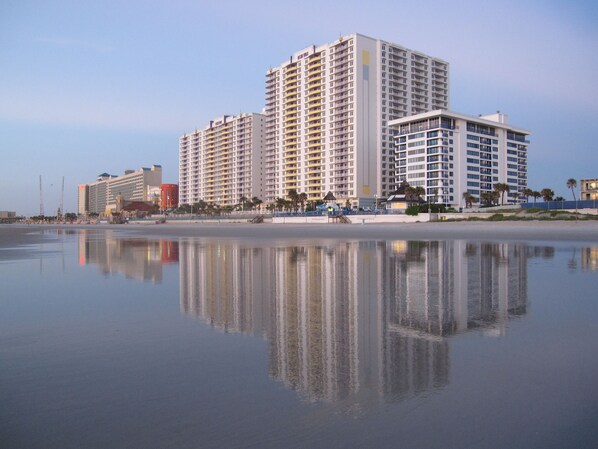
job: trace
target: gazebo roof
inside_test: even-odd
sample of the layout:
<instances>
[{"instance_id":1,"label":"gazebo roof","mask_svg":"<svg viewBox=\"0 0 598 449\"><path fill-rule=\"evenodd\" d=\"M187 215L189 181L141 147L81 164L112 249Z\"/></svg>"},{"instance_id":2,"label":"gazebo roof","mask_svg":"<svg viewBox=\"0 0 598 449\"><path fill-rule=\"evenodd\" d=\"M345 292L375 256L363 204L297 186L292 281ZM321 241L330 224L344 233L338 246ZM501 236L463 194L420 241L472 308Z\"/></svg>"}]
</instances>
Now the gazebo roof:
<instances>
[{"instance_id":1,"label":"gazebo roof","mask_svg":"<svg viewBox=\"0 0 598 449\"><path fill-rule=\"evenodd\" d=\"M323 199L325 201L335 201L336 199L336 198L330 190Z\"/></svg>"}]
</instances>

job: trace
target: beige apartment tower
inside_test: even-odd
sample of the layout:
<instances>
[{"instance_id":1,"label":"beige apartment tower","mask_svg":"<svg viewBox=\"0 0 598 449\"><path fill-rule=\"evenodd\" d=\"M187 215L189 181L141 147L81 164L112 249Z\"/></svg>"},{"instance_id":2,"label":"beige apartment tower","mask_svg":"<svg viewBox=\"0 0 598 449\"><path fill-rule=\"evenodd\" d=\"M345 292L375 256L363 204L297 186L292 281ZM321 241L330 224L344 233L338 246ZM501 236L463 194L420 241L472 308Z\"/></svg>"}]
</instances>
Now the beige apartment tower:
<instances>
[{"instance_id":1,"label":"beige apartment tower","mask_svg":"<svg viewBox=\"0 0 598 449\"><path fill-rule=\"evenodd\" d=\"M447 62L410 50L398 45L357 34L352 34L318 47L312 46L293 54L288 61L266 72L266 105L264 163L264 200L271 203L278 197L285 197L290 189L307 193L309 201L321 199L330 191L342 203L350 202L353 206L371 205L376 197L386 197L394 188L394 154L392 134L388 126L389 121L406 116L436 109L449 109L449 66Z\"/></svg>"},{"instance_id":2,"label":"beige apartment tower","mask_svg":"<svg viewBox=\"0 0 598 449\"><path fill-rule=\"evenodd\" d=\"M251 198L256 197L262 199L262 169L261 165L262 149L262 133L264 118L262 114L249 113L236 116L224 116L211 122L203 129L185 134L179 138L179 204L193 204L201 200L223 206L231 206L239 203L241 197Z\"/></svg>"}]
</instances>

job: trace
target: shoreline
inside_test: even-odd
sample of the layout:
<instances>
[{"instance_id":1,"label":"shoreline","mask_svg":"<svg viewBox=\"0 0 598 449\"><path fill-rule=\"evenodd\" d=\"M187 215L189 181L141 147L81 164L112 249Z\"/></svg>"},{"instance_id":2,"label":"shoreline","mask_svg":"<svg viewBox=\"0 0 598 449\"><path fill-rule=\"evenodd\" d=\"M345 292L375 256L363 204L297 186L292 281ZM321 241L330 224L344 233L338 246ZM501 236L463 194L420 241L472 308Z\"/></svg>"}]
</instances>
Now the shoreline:
<instances>
[{"instance_id":1,"label":"shoreline","mask_svg":"<svg viewBox=\"0 0 598 449\"><path fill-rule=\"evenodd\" d=\"M0 225L0 247L6 247L34 243L39 240L33 236L40 231L56 230L71 231L110 231L123 236L135 236L153 238L206 238L271 240L276 239L301 240L326 239L343 240L459 240L562 241L598 242L598 221L579 222L571 221L532 221L498 222L475 221L471 222L441 222L394 224L280 224L262 223L258 224L236 223L219 224L215 223L177 224L76 225L36 225L10 224Z\"/></svg>"}]
</instances>

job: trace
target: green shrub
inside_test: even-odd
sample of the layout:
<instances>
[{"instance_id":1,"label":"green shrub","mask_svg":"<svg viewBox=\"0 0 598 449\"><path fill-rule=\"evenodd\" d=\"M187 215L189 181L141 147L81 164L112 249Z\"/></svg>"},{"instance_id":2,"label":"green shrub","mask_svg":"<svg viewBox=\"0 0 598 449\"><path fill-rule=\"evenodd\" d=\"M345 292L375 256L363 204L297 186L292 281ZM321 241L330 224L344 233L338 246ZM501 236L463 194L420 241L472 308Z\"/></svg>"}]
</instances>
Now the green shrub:
<instances>
[{"instance_id":1,"label":"green shrub","mask_svg":"<svg viewBox=\"0 0 598 449\"><path fill-rule=\"evenodd\" d=\"M418 215L420 211L420 207L416 205L412 205L412 206L407 207L406 211L406 215L414 216Z\"/></svg>"},{"instance_id":2,"label":"green shrub","mask_svg":"<svg viewBox=\"0 0 598 449\"><path fill-rule=\"evenodd\" d=\"M430 204L423 204L419 206L419 212L424 213L428 213L429 211L433 213L442 213L445 211L446 207L445 205L434 204L428 205Z\"/></svg>"}]
</instances>

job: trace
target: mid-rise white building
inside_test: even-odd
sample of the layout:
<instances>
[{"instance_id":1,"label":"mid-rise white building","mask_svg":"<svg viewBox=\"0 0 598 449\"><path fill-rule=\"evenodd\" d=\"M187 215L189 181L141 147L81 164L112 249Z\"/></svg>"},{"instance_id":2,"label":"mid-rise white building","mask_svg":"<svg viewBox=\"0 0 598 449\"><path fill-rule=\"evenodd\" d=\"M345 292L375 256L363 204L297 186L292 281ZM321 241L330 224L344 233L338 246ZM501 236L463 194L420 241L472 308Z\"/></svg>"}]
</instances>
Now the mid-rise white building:
<instances>
[{"instance_id":1,"label":"mid-rise white building","mask_svg":"<svg viewBox=\"0 0 598 449\"><path fill-rule=\"evenodd\" d=\"M266 112L264 157L265 201L272 202L278 197L285 197L290 189L307 193L309 200L322 199L330 190L340 202L348 201L355 205L371 204L376 196L386 196L394 187L394 152L392 134L387 123L393 119L436 109L449 109L449 66L447 62L395 44L353 33L326 45L308 47L292 55L289 60L266 72Z\"/></svg>"},{"instance_id":2,"label":"mid-rise white building","mask_svg":"<svg viewBox=\"0 0 598 449\"><path fill-rule=\"evenodd\" d=\"M133 201L151 201L153 192L159 191L162 180L162 169L160 165L154 165L150 168L142 168L136 171L130 170L126 170L123 176L118 176L112 175L105 173L99 175L97 181L92 183L79 185L78 192L78 214L93 213L102 214L116 203L116 196L121 195L124 200Z\"/></svg>"},{"instance_id":3,"label":"mid-rise white building","mask_svg":"<svg viewBox=\"0 0 598 449\"><path fill-rule=\"evenodd\" d=\"M513 203L524 199L523 192L527 186L527 159L529 131L509 125L505 114L499 113L475 117L442 110L437 110L394 120L390 124L395 130L395 176L397 185L405 181L412 187L423 187L426 191L425 201L429 202L455 206L464 205L463 194L468 192L479 201L482 194L494 190L495 184L502 183L509 185L509 191L505 198L505 202Z\"/></svg>"},{"instance_id":4,"label":"mid-rise white building","mask_svg":"<svg viewBox=\"0 0 598 449\"><path fill-rule=\"evenodd\" d=\"M201 200L223 206L238 204L241 197L251 198L256 197L262 199L262 167L261 163L263 139L262 135L264 118L262 114L249 113L236 116L224 116L211 122L203 129L185 134L179 138L179 204L193 204Z\"/></svg>"}]
</instances>

